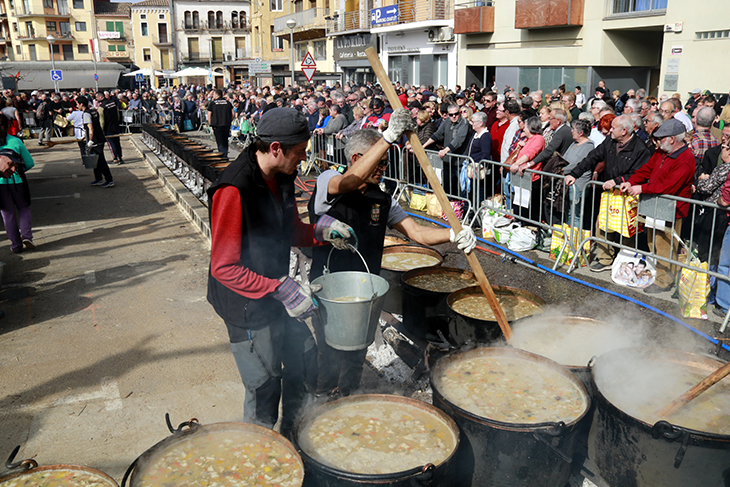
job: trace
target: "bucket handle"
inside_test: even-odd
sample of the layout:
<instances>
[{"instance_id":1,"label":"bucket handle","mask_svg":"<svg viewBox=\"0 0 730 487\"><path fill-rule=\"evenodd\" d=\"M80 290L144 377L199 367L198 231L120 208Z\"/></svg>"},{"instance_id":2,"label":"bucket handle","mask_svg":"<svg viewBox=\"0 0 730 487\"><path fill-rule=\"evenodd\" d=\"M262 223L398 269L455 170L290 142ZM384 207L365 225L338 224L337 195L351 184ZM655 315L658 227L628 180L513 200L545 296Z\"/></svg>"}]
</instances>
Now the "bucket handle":
<instances>
[{"instance_id":1,"label":"bucket handle","mask_svg":"<svg viewBox=\"0 0 730 487\"><path fill-rule=\"evenodd\" d=\"M352 251L358 255L361 259L366 269L366 271L370 277L370 281L372 293L372 297L371 300L374 299L377 293L375 291L371 273L370 272L369 267L366 261L360 252L350 243L346 243L348 249ZM323 272L325 274L329 274L330 260L332 253L335 249L334 245L328 254L327 263Z\"/></svg>"},{"instance_id":2,"label":"bucket handle","mask_svg":"<svg viewBox=\"0 0 730 487\"><path fill-rule=\"evenodd\" d=\"M675 427L670 423L664 420L660 420L652 426L652 437L655 439L662 437L670 441L674 441L681 438L682 443L676 454L674 464L675 469L679 468L682 462L689 444L690 434L688 431L683 431Z\"/></svg>"}]
</instances>

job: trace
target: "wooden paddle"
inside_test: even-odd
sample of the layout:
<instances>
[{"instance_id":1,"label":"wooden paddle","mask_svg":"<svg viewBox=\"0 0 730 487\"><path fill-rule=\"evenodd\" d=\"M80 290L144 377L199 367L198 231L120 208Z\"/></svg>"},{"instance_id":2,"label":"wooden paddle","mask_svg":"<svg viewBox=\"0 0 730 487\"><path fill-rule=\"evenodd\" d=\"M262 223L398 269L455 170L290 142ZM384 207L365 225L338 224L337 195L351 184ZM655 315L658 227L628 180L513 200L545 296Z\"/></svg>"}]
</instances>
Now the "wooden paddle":
<instances>
[{"instance_id":1,"label":"wooden paddle","mask_svg":"<svg viewBox=\"0 0 730 487\"><path fill-rule=\"evenodd\" d=\"M59 139L56 141L48 141L44 148L51 148L57 145L67 144L79 141L74 137L65 137ZM123 133L125 134L121 134L107 135L104 137L108 138L115 138L123 136L131 135L131 133Z\"/></svg>"},{"instance_id":2,"label":"wooden paddle","mask_svg":"<svg viewBox=\"0 0 730 487\"><path fill-rule=\"evenodd\" d=\"M406 133L414 153L428 180L454 232L457 233L461 231L462 227L443 189L437 176L430 163L427 155L414 131L407 131ZM509 342L512 337L512 332L505 315L479 262L475 253L471 251L466 257L484 294L487 299L505 338ZM373 69L393 109L403 107L383 66L374 48L369 46L365 51Z\"/></svg>"},{"instance_id":3,"label":"wooden paddle","mask_svg":"<svg viewBox=\"0 0 730 487\"><path fill-rule=\"evenodd\" d=\"M693 387L680 396L665 407L658 413L659 417L667 418L718 382L730 374L730 361L716 370Z\"/></svg>"}]
</instances>

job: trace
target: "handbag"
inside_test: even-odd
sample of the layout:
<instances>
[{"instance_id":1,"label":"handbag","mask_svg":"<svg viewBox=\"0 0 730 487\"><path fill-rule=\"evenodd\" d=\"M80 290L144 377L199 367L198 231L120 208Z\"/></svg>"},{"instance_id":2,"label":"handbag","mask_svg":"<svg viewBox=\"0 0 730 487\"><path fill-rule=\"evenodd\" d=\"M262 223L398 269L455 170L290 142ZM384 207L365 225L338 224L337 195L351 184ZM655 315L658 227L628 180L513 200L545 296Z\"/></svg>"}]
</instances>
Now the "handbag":
<instances>
[{"instance_id":1,"label":"handbag","mask_svg":"<svg viewBox=\"0 0 730 487\"><path fill-rule=\"evenodd\" d=\"M590 241L586 239L590 238L590 231L582 229L578 227L572 227L564 223L561 225L556 224L552 226L559 231L552 231L549 254L550 260L557 260L561 263L571 265L575 256L575 254L572 249L576 249L580 257L577 266L584 266L587 264L586 260L577 248L581 241L586 240L583 247L586 256L590 255ZM565 245L566 239L566 235L570 245ZM564 252L560 253L565 244Z\"/></svg>"},{"instance_id":2,"label":"handbag","mask_svg":"<svg viewBox=\"0 0 730 487\"><path fill-rule=\"evenodd\" d=\"M186 118L183 123L183 127L185 131L192 131L193 129L193 127L192 120Z\"/></svg>"},{"instance_id":3,"label":"handbag","mask_svg":"<svg viewBox=\"0 0 730 487\"><path fill-rule=\"evenodd\" d=\"M60 114L56 114L54 118L54 124L59 127L63 128L67 127L69 122L68 121L64 116Z\"/></svg>"},{"instance_id":4,"label":"handbag","mask_svg":"<svg viewBox=\"0 0 730 487\"><path fill-rule=\"evenodd\" d=\"M598 228L607 232L616 232L628 238L632 237L636 234L637 228L638 202L638 197L622 194L617 188L612 190L603 192L601 196L599 213L598 218Z\"/></svg>"},{"instance_id":5,"label":"handbag","mask_svg":"<svg viewBox=\"0 0 730 487\"><path fill-rule=\"evenodd\" d=\"M708 320L707 313L708 298L710 291L710 280L707 273L684 268L682 268L679 279L678 290L678 295L680 308L684 317ZM690 266L707 271L709 263L700 261L695 252L693 252L690 261Z\"/></svg>"}]
</instances>

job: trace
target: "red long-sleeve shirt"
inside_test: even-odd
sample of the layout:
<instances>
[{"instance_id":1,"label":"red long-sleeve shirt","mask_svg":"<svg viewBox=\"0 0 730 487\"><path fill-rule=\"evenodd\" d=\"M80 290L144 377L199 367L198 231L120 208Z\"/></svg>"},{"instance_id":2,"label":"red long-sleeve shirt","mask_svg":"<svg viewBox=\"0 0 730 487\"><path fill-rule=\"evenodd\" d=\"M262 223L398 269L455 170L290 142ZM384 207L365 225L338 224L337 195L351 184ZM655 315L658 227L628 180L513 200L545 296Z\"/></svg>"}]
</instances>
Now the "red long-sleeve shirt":
<instances>
[{"instance_id":1,"label":"red long-sleeve shirt","mask_svg":"<svg viewBox=\"0 0 730 487\"><path fill-rule=\"evenodd\" d=\"M641 194L672 195L690 199L693 192L691 188L694 182L695 164L694 156L688 146L684 146L670 155L658 149L648 162L635 171L628 181L633 185L641 185ZM689 212L689 203L679 201L676 206L676 219L685 218Z\"/></svg>"},{"instance_id":2,"label":"red long-sleeve shirt","mask_svg":"<svg viewBox=\"0 0 730 487\"><path fill-rule=\"evenodd\" d=\"M240 260L242 236L243 229L241 224L242 218L241 198L236 186L223 186L213 194L211 221L211 239L212 243L211 258L211 273L213 277L230 289L243 296L252 299L260 299L274 291L281 282L277 279L268 278L255 273L241 264ZM300 219L295 206L293 241L291 245L304 247L308 246L321 245L314 237L314 225L304 224ZM279 191L274 185L268 185L272 191Z\"/></svg>"}]
</instances>

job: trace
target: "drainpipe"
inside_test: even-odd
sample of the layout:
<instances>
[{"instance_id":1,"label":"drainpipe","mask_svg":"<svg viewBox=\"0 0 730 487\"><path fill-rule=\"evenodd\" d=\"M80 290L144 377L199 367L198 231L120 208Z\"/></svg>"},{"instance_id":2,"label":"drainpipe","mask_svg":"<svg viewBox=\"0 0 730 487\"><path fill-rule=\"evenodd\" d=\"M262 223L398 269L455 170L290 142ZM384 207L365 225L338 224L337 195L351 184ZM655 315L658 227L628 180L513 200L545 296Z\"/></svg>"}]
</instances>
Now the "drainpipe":
<instances>
[{"instance_id":1,"label":"drainpipe","mask_svg":"<svg viewBox=\"0 0 730 487\"><path fill-rule=\"evenodd\" d=\"M170 32L173 49L173 65L174 71L178 71L179 68L178 63L177 52L175 18L174 7L173 0L169 0L170 18Z\"/></svg>"}]
</instances>

